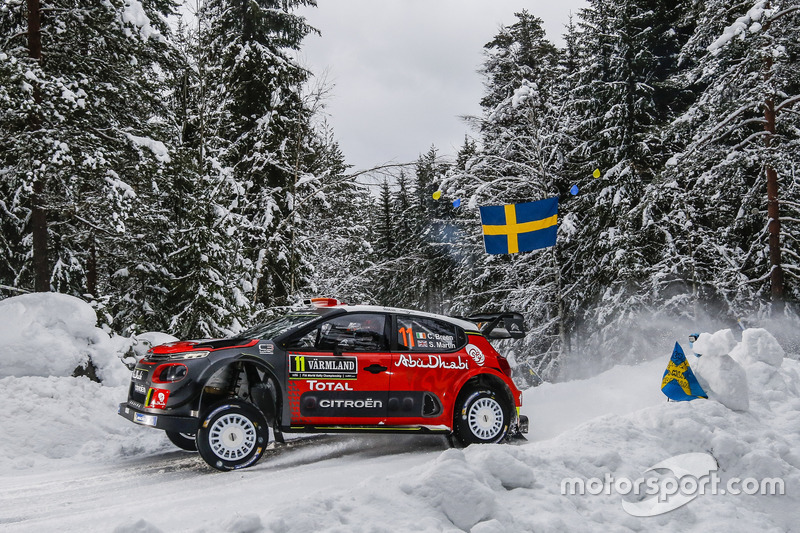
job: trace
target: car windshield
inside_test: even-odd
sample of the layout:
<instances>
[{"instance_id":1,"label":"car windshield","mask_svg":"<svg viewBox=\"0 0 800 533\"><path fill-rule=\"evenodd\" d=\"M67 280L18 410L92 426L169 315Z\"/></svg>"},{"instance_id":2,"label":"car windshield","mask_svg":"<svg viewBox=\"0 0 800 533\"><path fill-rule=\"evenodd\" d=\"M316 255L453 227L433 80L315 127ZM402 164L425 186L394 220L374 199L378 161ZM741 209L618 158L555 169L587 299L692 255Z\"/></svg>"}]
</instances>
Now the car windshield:
<instances>
[{"instance_id":1,"label":"car windshield","mask_svg":"<svg viewBox=\"0 0 800 533\"><path fill-rule=\"evenodd\" d=\"M252 339L270 339L282 334L290 330L307 323L315 319L319 318L319 314L306 313L304 314L290 314L253 327L240 333L237 337Z\"/></svg>"}]
</instances>

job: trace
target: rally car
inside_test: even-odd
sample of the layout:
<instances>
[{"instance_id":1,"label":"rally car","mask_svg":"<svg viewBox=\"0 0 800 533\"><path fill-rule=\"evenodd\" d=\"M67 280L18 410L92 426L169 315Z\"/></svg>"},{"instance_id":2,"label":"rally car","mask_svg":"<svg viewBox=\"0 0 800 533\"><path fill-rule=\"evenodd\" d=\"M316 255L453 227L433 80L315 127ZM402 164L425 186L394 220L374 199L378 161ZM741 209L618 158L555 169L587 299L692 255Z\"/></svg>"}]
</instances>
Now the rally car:
<instances>
[{"instance_id":1,"label":"rally car","mask_svg":"<svg viewBox=\"0 0 800 533\"><path fill-rule=\"evenodd\" d=\"M281 443L285 432L388 432L444 434L454 444L493 443L527 432L527 418L518 414L523 395L512 381L510 363L489 344L487 338L521 338L524 334L522 315L515 313L481 314L464 319L408 310L371 306L347 306L330 299L316 299L311 305L245 331L231 339L175 342L154 347L134 367L127 401L119 405L119 414L132 422L163 430L174 444L186 450L197 450L209 465L223 471L255 465L265 451L271 427L276 441Z\"/></svg>"}]
</instances>

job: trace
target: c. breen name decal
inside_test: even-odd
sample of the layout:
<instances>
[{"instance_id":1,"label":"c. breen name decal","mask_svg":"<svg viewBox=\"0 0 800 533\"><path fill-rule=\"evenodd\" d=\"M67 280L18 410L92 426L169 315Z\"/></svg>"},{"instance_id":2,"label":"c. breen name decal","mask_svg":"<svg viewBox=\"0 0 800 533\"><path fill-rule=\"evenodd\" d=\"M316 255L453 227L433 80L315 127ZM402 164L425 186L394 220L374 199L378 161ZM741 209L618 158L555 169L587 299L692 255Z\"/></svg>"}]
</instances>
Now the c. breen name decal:
<instances>
[{"instance_id":1,"label":"c. breen name decal","mask_svg":"<svg viewBox=\"0 0 800 533\"><path fill-rule=\"evenodd\" d=\"M395 365L398 366L403 366L411 368L452 369L456 370L469 368L468 360L463 360L459 355L456 362L453 360L449 361L438 355L416 356L401 354Z\"/></svg>"},{"instance_id":2,"label":"c. breen name decal","mask_svg":"<svg viewBox=\"0 0 800 533\"><path fill-rule=\"evenodd\" d=\"M357 379L357 358L350 356L317 356L291 355L289 358L289 379Z\"/></svg>"}]
</instances>

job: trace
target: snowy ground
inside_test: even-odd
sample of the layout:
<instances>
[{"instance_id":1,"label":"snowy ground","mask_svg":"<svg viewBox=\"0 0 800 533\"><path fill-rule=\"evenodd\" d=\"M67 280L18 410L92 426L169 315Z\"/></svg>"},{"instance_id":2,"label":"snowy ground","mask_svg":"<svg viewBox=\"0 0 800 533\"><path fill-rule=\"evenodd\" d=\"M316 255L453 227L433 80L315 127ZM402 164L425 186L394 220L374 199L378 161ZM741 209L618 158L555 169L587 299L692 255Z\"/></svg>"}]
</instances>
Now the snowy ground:
<instances>
[{"instance_id":1,"label":"snowy ground","mask_svg":"<svg viewBox=\"0 0 800 533\"><path fill-rule=\"evenodd\" d=\"M254 468L228 473L215 472L196 455L176 450L159 431L133 425L116 415L116 405L125 399L124 373L105 368L111 385L100 385L83 378L25 374L25 362L41 357L14 343L16 373L0 379L6 401L0 417L0 531L118 531L122 532L223 531L239 532L382 531L701 531L800 531L800 364L795 353L785 359L764 330L747 330L744 341L731 348L731 362L721 352L731 340L724 333L706 337L703 383L711 399L669 404L658 389L672 346L649 362L634 366L619 366L587 380L543 385L525 392L523 412L531 418L529 441L522 445L475 446L463 450L449 449L441 437L379 436L307 436L271 450ZM782 478L786 495L702 494L676 510L653 516L634 517L623 509L622 500L641 500L609 490L609 494L561 495L564 478L643 478L648 467L684 453L711 453L720 467L717 473L724 484L734 478ZM14 311L20 339L35 334L44 343L64 343L73 358L81 359L81 343L63 336L65 328L84 341L84 350L125 345L120 339L106 338L83 322L83 326L31 320L18 305ZM746 409L732 410L720 380L732 374L731 363L742 369L749 402ZM10 355L11 343L0 341L0 367ZM11 304L0 302L0 323L9 318ZM113 366L113 356L103 362Z\"/></svg>"}]
</instances>

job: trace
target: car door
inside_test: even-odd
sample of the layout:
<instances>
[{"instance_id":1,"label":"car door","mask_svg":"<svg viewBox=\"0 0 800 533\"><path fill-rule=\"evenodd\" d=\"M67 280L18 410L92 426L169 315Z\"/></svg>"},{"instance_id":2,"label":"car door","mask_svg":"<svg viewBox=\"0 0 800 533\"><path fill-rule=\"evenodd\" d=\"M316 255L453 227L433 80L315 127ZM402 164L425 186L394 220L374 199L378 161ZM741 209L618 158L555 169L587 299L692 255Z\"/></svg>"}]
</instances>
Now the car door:
<instances>
[{"instance_id":1,"label":"car door","mask_svg":"<svg viewBox=\"0 0 800 533\"><path fill-rule=\"evenodd\" d=\"M287 342L288 392L292 425L348 426L381 424L385 422L390 381L391 356L387 332L390 322L384 313L345 313L329 318Z\"/></svg>"},{"instance_id":2,"label":"car door","mask_svg":"<svg viewBox=\"0 0 800 533\"><path fill-rule=\"evenodd\" d=\"M437 425L443 422L446 408L455 401L453 390L456 383L463 374L469 372L471 362L462 349L466 343L466 334L462 329L451 323L429 317L401 314L397 314L394 321L393 332L395 347L392 363L392 381L387 415L389 424L400 425Z\"/></svg>"}]
</instances>

